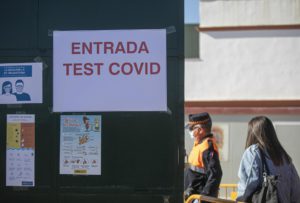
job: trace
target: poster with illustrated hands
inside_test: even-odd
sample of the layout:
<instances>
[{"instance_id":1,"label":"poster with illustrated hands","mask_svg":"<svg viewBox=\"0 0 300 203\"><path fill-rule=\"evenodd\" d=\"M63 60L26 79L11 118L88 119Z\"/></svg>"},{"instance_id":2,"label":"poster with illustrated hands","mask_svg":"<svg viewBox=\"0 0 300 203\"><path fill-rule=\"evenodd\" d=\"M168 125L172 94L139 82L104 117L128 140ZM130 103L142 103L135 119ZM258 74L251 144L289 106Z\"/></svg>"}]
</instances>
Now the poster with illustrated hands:
<instances>
[{"instance_id":1,"label":"poster with illustrated hands","mask_svg":"<svg viewBox=\"0 0 300 203\"><path fill-rule=\"evenodd\" d=\"M8 114L7 117L6 154L6 186L16 186L31 187L35 186L35 148L35 115L25 114Z\"/></svg>"},{"instance_id":2,"label":"poster with illustrated hands","mask_svg":"<svg viewBox=\"0 0 300 203\"><path fill-rule=\"evenodd\" d=\"M81 175L101 175L101 116L97 115L62 115L60 119L60 174Z\"/></svg>"}]
</instances>

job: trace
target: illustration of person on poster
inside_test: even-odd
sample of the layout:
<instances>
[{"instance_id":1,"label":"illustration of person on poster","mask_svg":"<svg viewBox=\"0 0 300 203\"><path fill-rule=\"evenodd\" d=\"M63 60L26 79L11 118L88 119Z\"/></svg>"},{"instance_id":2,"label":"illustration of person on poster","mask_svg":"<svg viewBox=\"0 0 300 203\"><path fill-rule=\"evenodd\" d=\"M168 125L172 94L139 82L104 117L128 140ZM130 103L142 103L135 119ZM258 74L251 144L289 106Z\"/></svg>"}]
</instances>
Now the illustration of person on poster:
<instances>
[{"instance_id":1,"label":"illustration of person on poster","mask_svg":"<svg viewBox=\"0 0 300 203\"><path fill-rule=\"evenodd\" d=\"M6 81L2 83L2 94L0 95L0 99L1 103L12 103L17 101L16 98L17 97L13 94L12 87L12 83L10 81Z\"/></svg>"},{"instance_id":2,"label":"illustration of person on poster","mask_svg":"<svg viewBox=\"0 0 300 203\"><path fill-rule=\"evenodd\" d=\"M18 102L19 101L31 101L31 98L29 94L24 92L23 93L24 84L23 80L19 79L15 82L15 84L16 92L14 94Z\"/></svg>"},{"instance_id":3,"label":"illustration of person on poster","mask_svg":"<svg viewBox=\"0 0 300 203\"><path fill-rule=\"evenodd\" d=\"M85 126L86 131L89 131L90 126L89 122L89 118L87 116L83 116L83 122Z\"/></svg>"}]
</instances>

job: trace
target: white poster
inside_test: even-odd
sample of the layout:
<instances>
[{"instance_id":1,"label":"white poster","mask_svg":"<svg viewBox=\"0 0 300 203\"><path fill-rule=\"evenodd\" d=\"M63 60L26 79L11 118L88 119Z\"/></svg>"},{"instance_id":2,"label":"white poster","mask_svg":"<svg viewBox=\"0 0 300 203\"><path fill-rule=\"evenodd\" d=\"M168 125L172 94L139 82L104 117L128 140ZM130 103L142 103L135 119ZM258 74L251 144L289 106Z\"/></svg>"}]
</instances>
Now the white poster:
<instances>
[{"instance_id":1,"label":"white poster","mask_svg":"<svg viewBox=\"0 0 300 203\"><path fill-rule=\"evenodd\" d=\"M6 186L18 186L31 187L35 186L35 163L34 165L35 157L35 115L19 114L11 114L7 116L7 131L6 162Z\"/></svg>"},{"instance_id":2,"label":"white poster","mask_svg":"<svg viewBox=\"0 0 300 203\"><path fill-rule=\"evenodd\" d=\"M101 175L101 116L97 115L62 115L60 121L60 174L85 175Z\"/></svg>"},{"instance_id":3,"label":"white poster","mask_svg":"<svg viewBox=\"0 0 300 203\"><path fill-rule=\"evenodd\" d=\"M54 31L53 54L54 58L53 77L53 112L81 112L104 111L167 111L167 99L166 48L166 29L160 29L158 30L115 30L93 31Z\"/></svg>"},{"instance_id":4,"label":"white poster","mask_svg":"<svg viewBox=\"0 0 300 203\"><path fill-rule=\"evenodd\" d=\"M34 103L43 103L42 92L43 88L42 79L42 63L17 63L15 64L0 64L0 81L1 89L0 100L0 104L13 104Z\"/></svg>"}]
</instances>

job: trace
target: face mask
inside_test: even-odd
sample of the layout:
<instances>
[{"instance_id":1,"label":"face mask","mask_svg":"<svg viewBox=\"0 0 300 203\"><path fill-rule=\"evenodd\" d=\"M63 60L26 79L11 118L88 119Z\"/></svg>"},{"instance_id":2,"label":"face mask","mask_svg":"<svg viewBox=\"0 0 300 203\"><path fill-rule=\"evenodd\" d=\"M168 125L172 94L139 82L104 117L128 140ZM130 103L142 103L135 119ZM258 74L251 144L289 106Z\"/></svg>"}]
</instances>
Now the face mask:
<instances>
[{"instance_id":1,"label":"face mask","mask_svg":"<svg viewBox=\"0 0 300 203\"><path fill-rule=\"evenodd\" d=\"M189 132L191 139L195 138L194 137L194 130L191 131L190 129Z\"/></svg>"}]
</instances>

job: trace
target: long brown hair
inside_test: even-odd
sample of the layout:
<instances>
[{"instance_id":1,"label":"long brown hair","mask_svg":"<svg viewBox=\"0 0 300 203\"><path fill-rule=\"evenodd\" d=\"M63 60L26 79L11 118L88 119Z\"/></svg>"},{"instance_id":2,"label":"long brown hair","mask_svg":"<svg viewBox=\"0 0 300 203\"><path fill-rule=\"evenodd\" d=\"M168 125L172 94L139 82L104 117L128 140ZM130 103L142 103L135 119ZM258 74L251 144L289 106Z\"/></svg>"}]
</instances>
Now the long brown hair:
<instances>
[{"instance_id":1,"label":"long brown hair","mask_svg":"<svg viewBox=\"0 0 300 203\"><path fill-rule=\"evenodd\" d=\"M287 163L291 163L292 161L291 157L289 156L280 143L277 137L277 135L273 125L270 119L264 116L257 116L259 117L255 117L249 121L248 126L248 133L246 143L246 148L254 144L258 144L258 145L262 150L266 150L268 153L271 159L276 166L282 165L286 159Z\"/></svg>"}]
</instances>

